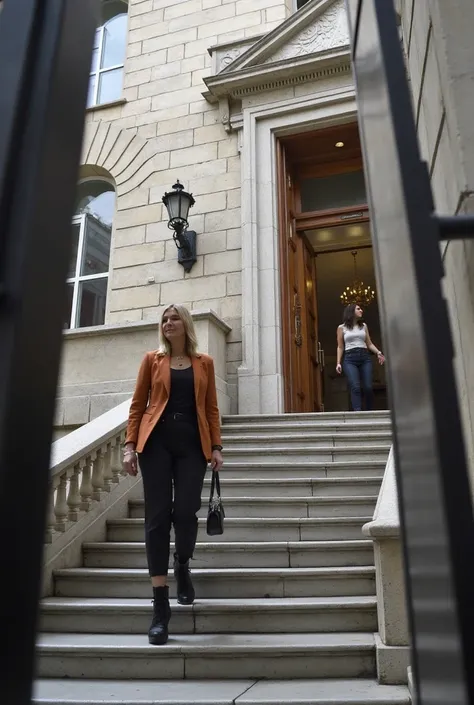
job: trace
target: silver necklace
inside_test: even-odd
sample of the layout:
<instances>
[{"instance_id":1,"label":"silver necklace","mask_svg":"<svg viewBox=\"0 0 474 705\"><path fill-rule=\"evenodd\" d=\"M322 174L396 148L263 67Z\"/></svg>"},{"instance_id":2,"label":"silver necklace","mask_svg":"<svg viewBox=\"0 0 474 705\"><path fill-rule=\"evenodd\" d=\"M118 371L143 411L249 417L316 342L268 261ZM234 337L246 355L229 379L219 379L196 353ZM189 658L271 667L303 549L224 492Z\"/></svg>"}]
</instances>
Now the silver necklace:
<instances>
[{"instance_id":1,"label":"silver necklace","mask_svg":"<svg viewBox=\"0 0 474 705\"><path fill-rule=\"evenodd\" d=\"M183 367L184 362L179 362L182 361L185 359L185 356L176 356L176 360L178 361L178 367Z\"/></svg>"}]
</instances>

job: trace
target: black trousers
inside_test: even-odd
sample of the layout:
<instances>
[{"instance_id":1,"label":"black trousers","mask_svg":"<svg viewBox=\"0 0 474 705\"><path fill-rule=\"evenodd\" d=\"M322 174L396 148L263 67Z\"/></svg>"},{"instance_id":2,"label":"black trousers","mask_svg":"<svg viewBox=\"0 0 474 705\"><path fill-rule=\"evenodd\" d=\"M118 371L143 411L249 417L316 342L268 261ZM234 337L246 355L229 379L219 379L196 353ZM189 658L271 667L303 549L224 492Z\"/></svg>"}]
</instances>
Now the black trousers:
<instances>
[{"instance_id":1,"label":"black trousers","mask_svg":"<svg viewBox=\"0 0 474 705\"><path fill-rule=\"evenodd\" d=\"M150 577L167 575L169 562L171 524L174 524L175 540L175 550L181 562L192 559L196 541L198 524L196 514L201 506L201 495L207 462L203 453L196 419L176 419L172 417L162 418L153 430L139 458L143 481L145 505L145 532L147 559Z\"/></svg>"}]
</instances>

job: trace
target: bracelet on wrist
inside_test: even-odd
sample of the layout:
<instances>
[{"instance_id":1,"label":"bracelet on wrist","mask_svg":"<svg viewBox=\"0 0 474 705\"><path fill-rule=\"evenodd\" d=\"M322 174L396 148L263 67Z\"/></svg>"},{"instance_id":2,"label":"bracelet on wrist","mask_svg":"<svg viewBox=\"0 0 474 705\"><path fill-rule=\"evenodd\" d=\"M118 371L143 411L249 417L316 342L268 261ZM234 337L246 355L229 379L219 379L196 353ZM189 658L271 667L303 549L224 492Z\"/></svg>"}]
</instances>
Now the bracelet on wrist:
<instances>
[{"instance_id":1,"label":"bracelet on wrist","mask_svg":"<svg viewBox=\"0 0 474 705\"><path fill-rule=\"evenodd\" d=\"M221 452L223 450L223 446L218 444L212 446L212 451L214 451L216 450Z\"/></svg>"}]
</instances>

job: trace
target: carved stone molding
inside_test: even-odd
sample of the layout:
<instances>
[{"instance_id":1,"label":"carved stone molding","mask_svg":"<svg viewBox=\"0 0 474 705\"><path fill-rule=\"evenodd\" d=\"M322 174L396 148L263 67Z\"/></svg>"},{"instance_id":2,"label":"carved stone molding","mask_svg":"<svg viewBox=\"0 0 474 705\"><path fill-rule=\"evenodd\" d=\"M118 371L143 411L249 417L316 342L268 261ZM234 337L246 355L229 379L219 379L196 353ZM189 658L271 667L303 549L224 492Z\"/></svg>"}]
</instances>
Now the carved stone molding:
<instances>
[{"instance_id":1,"label":"carved stone molding","mask_svg":"<svg viewBox=\"0 0 474 705\"><path fill-rule=\"evenodd\" d=\"M329 50L349 44L349 32L345 4L345 0L336 0L323 14L318 17L315 23L303 29L292 39L264 61L265 64Z\"/></svg>"},{"instance_id":2,"label":"carved stone molding","mask_svg":"<svg viewBox=\"0 0 474 705\"><path fill-rule=\"evenodd\" d=\"M212 46L209 50L209 52L212 57L213 71L213 75L225 70L238 58L242 55L258 41L261 35L250 38L243 39L233 42Z\"/></svg>"}]
</instances>

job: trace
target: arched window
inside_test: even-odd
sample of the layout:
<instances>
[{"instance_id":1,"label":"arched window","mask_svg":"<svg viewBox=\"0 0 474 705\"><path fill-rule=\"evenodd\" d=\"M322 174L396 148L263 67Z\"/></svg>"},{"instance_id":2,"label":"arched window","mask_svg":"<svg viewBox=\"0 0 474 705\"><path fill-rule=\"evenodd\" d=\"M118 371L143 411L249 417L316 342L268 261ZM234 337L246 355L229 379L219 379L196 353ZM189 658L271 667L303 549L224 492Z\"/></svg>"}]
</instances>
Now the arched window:
<instances>
[{"instance_id":1,"label":"arched window","mask_svg":"<svg viewBox=\"0 0 474 705\"><path fill-rule=\"evenodd\" d=\"M77 191L75 213L72 224L73 232L73 248L68 276L68 307L64 323L66 328L73 328L89 326L102 325L105 319L112 227L115 208L115 190L110 182L96 178L89 178L80 183Z\"/></svg>"},{"instance_id":2,"label":"arched window","mask_svg":"<svg viewBox=\"0 0 474 705\"><path fill-rule=\"evenodd\" d=\"M88 107L109 103L120 99L122 91L123 77L127 40L128 3L124 0L102 0L102 10L101 25L96 31L89 86Z\"/></svg>"}]
</instances>

